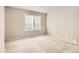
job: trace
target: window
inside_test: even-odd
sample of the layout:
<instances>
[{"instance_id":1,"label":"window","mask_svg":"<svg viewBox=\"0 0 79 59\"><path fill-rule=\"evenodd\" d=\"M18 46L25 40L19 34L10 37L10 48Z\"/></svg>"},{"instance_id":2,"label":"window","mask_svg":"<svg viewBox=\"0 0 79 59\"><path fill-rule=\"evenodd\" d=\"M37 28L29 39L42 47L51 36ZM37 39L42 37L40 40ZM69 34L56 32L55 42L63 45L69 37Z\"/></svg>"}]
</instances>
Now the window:
<instances>
[{"instance_id":1,"label":"window","mask_svg":"<svg viewBox=\"0 0 79 59\"><path fill-rule=\"evenodd\" d=\"M25 26L24 31L32 31L41 30L41 16L30 15L24 14L25 20L25 24L24 28Z\"/></svg>"}]
</instances>

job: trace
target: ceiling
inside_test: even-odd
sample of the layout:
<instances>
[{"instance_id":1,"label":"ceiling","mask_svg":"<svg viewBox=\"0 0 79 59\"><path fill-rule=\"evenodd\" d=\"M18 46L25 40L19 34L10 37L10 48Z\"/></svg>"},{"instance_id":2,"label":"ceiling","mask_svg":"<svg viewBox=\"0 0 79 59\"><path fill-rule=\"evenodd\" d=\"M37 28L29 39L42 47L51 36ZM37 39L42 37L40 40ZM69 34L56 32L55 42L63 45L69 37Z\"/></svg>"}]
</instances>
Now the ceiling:
<instances>
[{"instance_id":1,"label":"ceiling","mask_svg":"<svg viewBox=\"0 0 79 59\"><path fill-rule=\"evenodd\" d=\"M10 6L13 7L23 9L35 11L45 13L47 13L49 7L37 6Z\"/></svg>"},{"instance_id":2,"label":"ceiling","mask_svg":"<svg viewBox=\"0 0 79 59\"><path fill-rule=\"evenodd\" d=\"M73 9L77 7L70 6L72 7L64 6L10 6L13 7L23 9L35 11L44 13L48 13L54 11L52 10L57 11L62 11L68 9ZM79 8L78 6L77 8Z\"/></svg>"}]
</instances>

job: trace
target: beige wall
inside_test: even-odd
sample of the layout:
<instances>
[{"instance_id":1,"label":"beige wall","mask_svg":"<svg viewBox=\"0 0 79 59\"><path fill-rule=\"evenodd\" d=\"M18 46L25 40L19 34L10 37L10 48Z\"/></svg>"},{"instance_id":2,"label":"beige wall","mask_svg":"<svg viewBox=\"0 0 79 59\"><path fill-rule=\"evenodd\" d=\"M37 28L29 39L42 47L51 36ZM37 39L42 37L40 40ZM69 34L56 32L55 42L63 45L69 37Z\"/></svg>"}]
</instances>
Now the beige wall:
<instances>
[{"instance_id":1,"label":"beige wall","mask_svg":"<svg viewBox=\"0 0 79 59\"><path fill-rule=\"evenodd\" d=\"M0 6L0 52L3 52L4 50L4 7L2 6Z\"/></svg>"},{"instance_id":2,"label":"beige wall","mask_svg":"<svg viewBox=\"0 0 79 59\"><path fill-rule=\"evenodd\" d=\"M68 41L74 42L76 40L78 43L79 41L79 7L43 7L45 8L41 7L42 8L46 10L47 14L47 28L48 34L52 36L57 38L61 38L65 40L70 40ZM23 27L23 24L22 25L20 24L24 22L22 21L24 20L20 20L24 18L20 15L24 13L28 13L27 11L11 8L6 8L6 12L7 10L6 15L6 25L7 23L6 28L7 26L6 34L6 38L10 38L19 37L17 38L24 37L28 37L29 35L28 34L30 33L26 32L28 33L23 32L23 29L20 27ZM32 32L30 36L31 36L33 33L35 37L37 34L44 34L45 32L46 27L45 30L43 27L42 29L44 30L37 32L39 33ZM33 15L34 13L37 14L36 12L31 12ZM17 17L17 16L21 16L22 17ZM37 8L40 9L40 7ZM44 16L44 14L41 15ZM44 19L42 20L44 21ZM19 19L19 23L18 21ZM14 23L15 21L15 25ZM44 24L44 22L42 23ZM46 25L42 25L44 26Z\"/></svg>"},{"instance_id":3,"label":"beige wall","mask_svg":"<svg viewBox=\"0 0 79 59\"><path fill-rule=\"evenodd\" d=\"M28 37L41 35L46 33L46 21L45 17L46 19L46 14L44 14L37 12L31 11L20 9L9 7L7 7L5 8L6 12L6 29L5 33L6 31L5 37L6 35L6 40L8 40L12 39L10 40L14 39L18 39ZM29 32L25 32L24 29L24 18L23 14L27 14L40 15L42 16L42 29L39 31Z\"/></svg>"},{"instance_id":4,"label":"beige wall","mask_svg":"<svg viewBox=\"0 0 79 59\"><path fill-rule=\"evenodd\" d=\"M52 9L48 10L47 24L47 26L48 34L54 37L62 39L71 41L72 42L76 42L74 41L79 42L79 7L52 7Z\"/></svg>"}]
</instances>

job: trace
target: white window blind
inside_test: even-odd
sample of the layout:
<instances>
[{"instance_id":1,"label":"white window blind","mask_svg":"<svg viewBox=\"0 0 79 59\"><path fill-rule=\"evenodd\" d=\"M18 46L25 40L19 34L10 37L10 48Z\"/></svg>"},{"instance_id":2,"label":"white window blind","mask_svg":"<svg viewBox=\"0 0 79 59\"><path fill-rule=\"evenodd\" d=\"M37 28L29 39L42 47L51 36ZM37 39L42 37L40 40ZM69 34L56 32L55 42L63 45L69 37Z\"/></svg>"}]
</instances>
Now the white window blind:
<instances>
[{"instance_id":1,"label":"white window blind","mask_svg":"<svg viewBox=\"0 0 79 59\"><path fill-rule=\"evenodd\" d=\"M29 15L24 14L25 20L25 24L24 28L25 26L24 31L32 31L41 30L41 16Z\"/></svg>"}]
</instances>

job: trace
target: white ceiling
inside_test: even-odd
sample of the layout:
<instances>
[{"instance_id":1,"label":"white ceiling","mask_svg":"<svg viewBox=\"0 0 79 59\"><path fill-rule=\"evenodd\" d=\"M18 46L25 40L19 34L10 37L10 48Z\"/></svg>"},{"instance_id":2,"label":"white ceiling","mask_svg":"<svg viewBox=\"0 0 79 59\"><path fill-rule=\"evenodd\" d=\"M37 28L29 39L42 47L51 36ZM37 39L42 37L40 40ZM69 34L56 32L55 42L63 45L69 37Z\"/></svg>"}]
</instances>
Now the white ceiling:
<instances>
[{"instance_id":1,"label":"white ceiling","mask_svg":"<svg viewBox=\"0 0 79 59\"><path fill-rule=\"evenodd\" d=\"M35 11L45 13L49 12L47 11L49 10L53 7L47 6L12 6L12 7L24 9Z\"/></svg>"},{"instance_id":2,"label":"white ceiling","mask_svg":"<svg viewBox=\"0 0 79 59\"><path fill-rule=\"evenodd\" d=\"M55 10L60 7L52 6L12 6L12 7L24 9L29 10L40 12L44 13L48 13L50 11Z\"/></svg>"},{"instance_id":3,"label":"white ceiling","mask_svg":"<svg viewBox=\"0 0 79 59\"><path fill-rule=\"evenodd\" d=\"M57 12L58 11L62 11L68 9L76 9L76 7L70 6L72 7L64 6L10 6L12 7L24 9L29 10L40 12L45 13L50 13L48 12L52 13L50 12L55 11ZM77 8L79 8L78 6Z\"/></svg>"}]
</instances>

